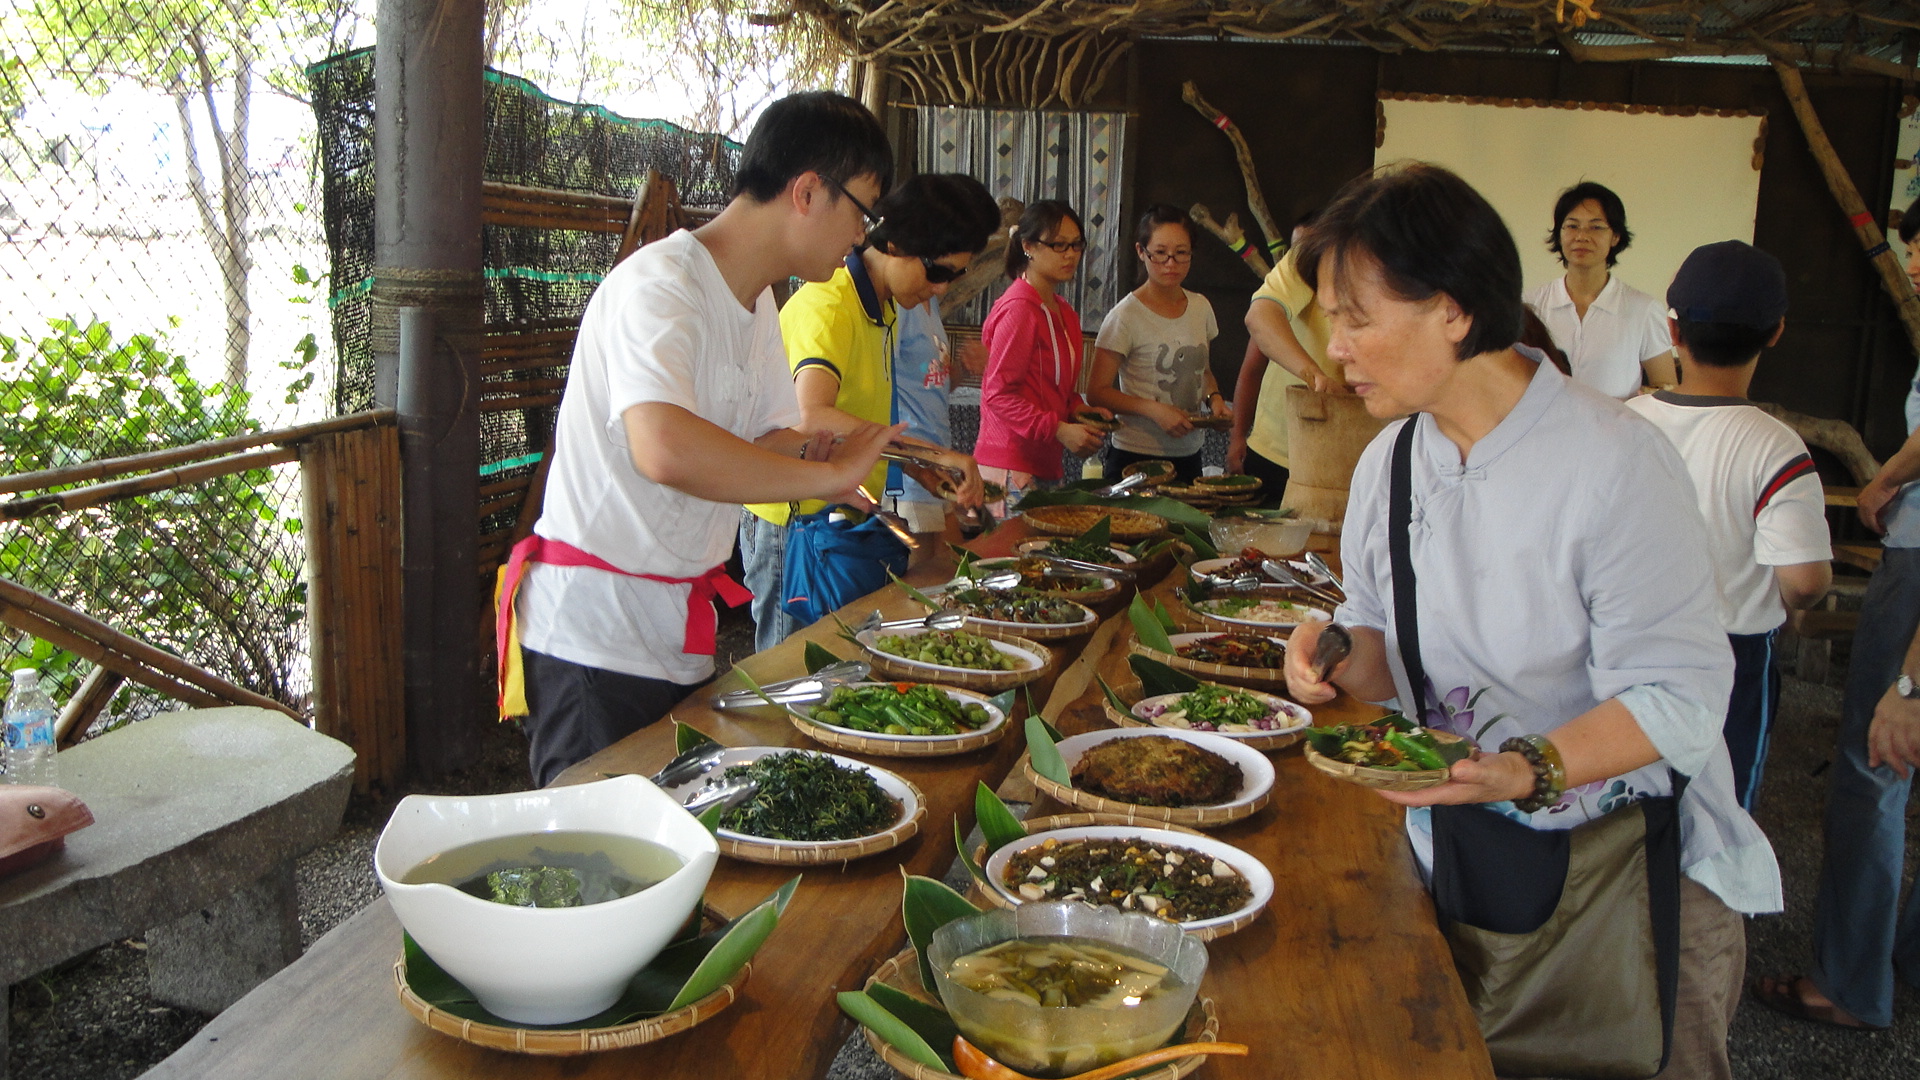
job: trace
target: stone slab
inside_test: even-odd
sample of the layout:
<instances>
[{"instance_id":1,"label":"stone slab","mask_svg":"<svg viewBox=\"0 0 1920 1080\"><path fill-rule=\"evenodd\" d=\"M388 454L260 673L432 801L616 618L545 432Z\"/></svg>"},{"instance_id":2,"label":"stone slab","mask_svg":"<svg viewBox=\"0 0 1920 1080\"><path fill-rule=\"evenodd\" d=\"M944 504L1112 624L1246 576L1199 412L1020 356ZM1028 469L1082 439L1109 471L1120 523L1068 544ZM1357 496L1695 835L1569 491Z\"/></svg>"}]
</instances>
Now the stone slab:
<instances>
[{"instance_id":1,"label":"stone slab","mask_svg":"<svg viewBox=\"0 0 1920 1080\"><path fill-rule=\"evenodd\" d=\"M293 860L288 860L253 882L204 907L194 909L174 921L147 930L145 955L152 995L158 1000L209 1014L218 1013L300 956L301 948L298 902Z\"/></svg>"},{"instance_id":2,"label":"stone slab","mask_svg":"<svg viewBox=\"0 0 1920 1080\"><path fill-rule=\"evenodd\" d=\"M340 825L351 784L353 751L274 710L229 706L159 715L59 754L61 784L82 797L97 823L70 836L64 852L36 868L0 881L0 987L103 944L138 934L215 903L331 837Z\"/></svg>"}]
</instances>

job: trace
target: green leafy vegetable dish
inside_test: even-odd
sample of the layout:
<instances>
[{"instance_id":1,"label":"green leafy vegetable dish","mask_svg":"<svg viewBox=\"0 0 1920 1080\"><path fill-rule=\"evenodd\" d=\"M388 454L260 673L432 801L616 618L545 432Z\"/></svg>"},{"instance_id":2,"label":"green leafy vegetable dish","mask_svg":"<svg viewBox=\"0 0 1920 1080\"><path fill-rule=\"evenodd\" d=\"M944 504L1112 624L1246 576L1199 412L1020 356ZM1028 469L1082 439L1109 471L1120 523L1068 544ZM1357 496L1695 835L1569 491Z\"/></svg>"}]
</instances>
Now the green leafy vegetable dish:
<instances>
[{"instance_id":1,"label":"green leafy vegetable dish","mask_svg":"<svg viewBox=\"0 0 1920 1080\"><path fill-rule=\"evenodd\" d=\"M1369 724L1309 728L1307 733L1308 745L1317 753L1325 757L1350 764L1393 771L1413 772L1448 769L1452 762L1468 757L1473 749L1471 742L1436 739L1433 733L1398 714L1393 714Z\"/></svg>"},{"instance_id":2,"label":"green leafy vegetable dish","mask_svg":"<svg viewBox=\"0 0 1920 1080\"><path fill-rule=\"evenodd\" d=\"M985 671L1014 671L1023 666L1012 656L997 649L988 638L962 631L931 631L914 635L891 635L878 638L874 647L881 652L925 664Z\"/></svg>"},{"instance_id":3,"label":"green leafy vegetable dish","mask_svg":"<svg viewBox=\"0 0 1920 1080\"><path fill-rule=\"evenodd\" d=\"M891 735L948 736L968 733L990 723L991 713L978 702L958 700L941 689L930 685L900 682L837 687L826 701L812 708L808 716L815 721L857 731Z\"/></svg>"},{"instance_id":4,"label":"green leafy vegetable dish","mask_svg":"<svg viewBox=\"0 0 1920 1080\"><path fill-rule=\"evenodd\" d=\"M852 839L885 831L900 819L902 806L881 789L871 772L841 764L828 755L796 751L766 755L748 763L727 768L712 784L750 777L760 785L757 792L748 802L725 813L720 820L721 829L752 837L791 841L832 841Z\"/></svg>"},{"instance_id":5,"label":"green leafy vegetable dish","mask_svg":"<svg viewBox=\"0 0 1920 1080\"><path fill-rule=\"evenodd\" d=\"M1083 538L1070 539L1051 539L1040 550L1049 555L1105 565L1120 566L1123 562L1118 552L1105 543L1091 542Z\"/></svg>"}]
</instances>

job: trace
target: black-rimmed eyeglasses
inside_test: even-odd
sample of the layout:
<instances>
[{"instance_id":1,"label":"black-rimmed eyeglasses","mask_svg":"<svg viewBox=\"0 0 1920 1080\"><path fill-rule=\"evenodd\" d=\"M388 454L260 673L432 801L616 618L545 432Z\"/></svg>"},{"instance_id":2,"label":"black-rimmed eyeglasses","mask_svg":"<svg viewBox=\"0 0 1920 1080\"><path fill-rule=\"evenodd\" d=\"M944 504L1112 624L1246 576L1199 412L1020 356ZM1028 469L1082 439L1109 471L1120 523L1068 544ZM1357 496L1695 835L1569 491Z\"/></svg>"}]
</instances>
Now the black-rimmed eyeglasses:
<instances>
[{"instance_id":1,"label":"black-rimmed eyeglasses","mask_svg":"<svg viewBox=\"0 0 1920 1080\"><path fill-rule=\"evenodd\" d=\"M821 178L832 186L858 209L868 223L867 227L869 232L881 226L885 220L883 216L877 214L870 208L851 193L842 182L829 176L822 174Z\"/></svg>"}]
</instances>

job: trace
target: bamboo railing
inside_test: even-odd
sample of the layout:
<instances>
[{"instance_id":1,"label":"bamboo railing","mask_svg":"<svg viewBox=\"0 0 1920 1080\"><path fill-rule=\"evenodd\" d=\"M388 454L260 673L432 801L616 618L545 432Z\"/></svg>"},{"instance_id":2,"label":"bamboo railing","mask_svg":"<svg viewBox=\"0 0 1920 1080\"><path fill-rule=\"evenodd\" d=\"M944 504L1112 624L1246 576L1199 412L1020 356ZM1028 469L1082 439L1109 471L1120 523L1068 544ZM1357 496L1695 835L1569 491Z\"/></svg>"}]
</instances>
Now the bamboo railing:
<instances>
[{"instance_id":1,"label":"bamboo railing","mask_svg":"<svg viewBox=\"0 0 1920 1080\"><path fill-rule=\"evenodd\" d=\"M87 486L0 503L0 522L73 511L296 460L300 463L309 578L308 610L313 672L312 722L316 730L345 742L356 750L356 789L394 790L406 772L400 604L400 477L398 431L392 410L374 410L305 425L0 478L0 493L34 492L76 483ZM62 745L75 741L128 680L195 707L237 704L273 709L304 721L295 708L232 683L188 661L131 637L106 623L12 581L0 578L0 621L96 664L55 724Z\"/></svg>"}]
</instances>

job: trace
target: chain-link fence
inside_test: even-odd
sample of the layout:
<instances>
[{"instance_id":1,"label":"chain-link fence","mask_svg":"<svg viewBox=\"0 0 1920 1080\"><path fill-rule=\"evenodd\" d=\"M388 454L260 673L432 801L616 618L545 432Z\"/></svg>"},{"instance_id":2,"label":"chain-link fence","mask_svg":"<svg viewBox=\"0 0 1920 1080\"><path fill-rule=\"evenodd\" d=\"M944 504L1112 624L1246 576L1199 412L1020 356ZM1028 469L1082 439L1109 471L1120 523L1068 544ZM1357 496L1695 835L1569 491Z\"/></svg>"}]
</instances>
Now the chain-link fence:
<instances>
[{"instance_id":1,"label":"chain-link fence","mask_svg":"<svg viewBox=\"0 0 1920 1080\"><path fill-rule=\"evenodd\" d=\"M0 348L0 476L178 446L323 417L332 412L333 349L326 302L328 256L321 227L312 111L286 76L300 50L324 56L334 35L352 32L349 9L294 14L194 4L147 5L113 0L32 0L0 15ZM309 694L298 466L286 465L173 488L87 510L0 524L0 574L260 693L301 707ZM0 667L39 666L53 676L57 700L71 693L91 665L18 633L0 629ZM143 692L125 691L102 723L122 723L164 703Z\"/></svg>"}]
</instances>

